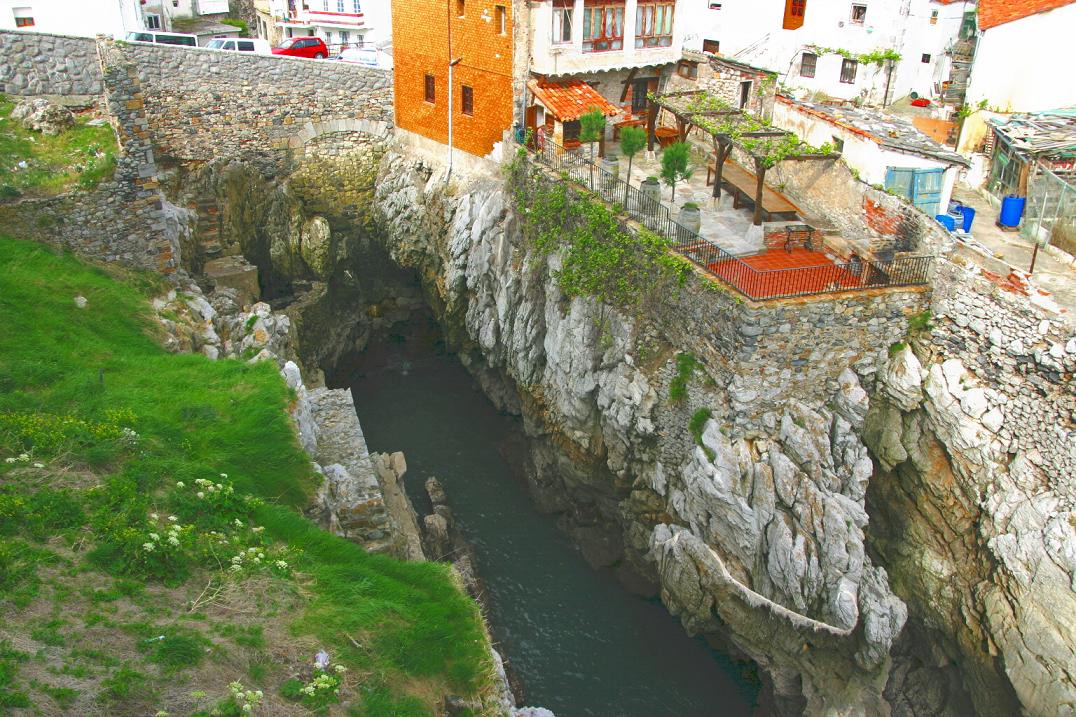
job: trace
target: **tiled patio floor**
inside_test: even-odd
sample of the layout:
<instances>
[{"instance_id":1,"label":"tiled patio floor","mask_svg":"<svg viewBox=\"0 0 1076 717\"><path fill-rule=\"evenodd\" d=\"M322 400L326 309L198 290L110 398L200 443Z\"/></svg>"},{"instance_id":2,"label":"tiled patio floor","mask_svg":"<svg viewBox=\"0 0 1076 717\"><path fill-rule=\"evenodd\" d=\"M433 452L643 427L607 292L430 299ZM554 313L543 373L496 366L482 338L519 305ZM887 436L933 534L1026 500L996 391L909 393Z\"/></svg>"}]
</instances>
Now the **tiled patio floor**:
<instances>
[{"instance_id":1,"label":"tiled patio floor","mask_svg":"<svg viewBox=\"0 0 1076 717\"><path fill-rule=\"evenodd\" d=\"M713 187L705 184L706 166L695 166L693 174L689 180L677 183L675 202L670 202L670 188L662 183L662 203L673 208L673 217L677 216L680 207L691 200L700 206L702 220L700 236L732 254L753 254L763 249L761 230L752 227L752 212L747 209L732 209L730 196L724 193L720 204L712 198ZM660 152L656 151L654 159L647 159L645 150L635 156L629 183L636 187L649 176L659 176L661 171ZM620 173L623 178L627 170L627 158L619 157Z\"/></svg>"},{"instance_id":2,"label":"tiled patio floor","mask_svg":"<svg viewBox=\"0 0 1076 717\"><path fill-rule=\"evenodd\" d=\"M868 267L861 268L858 273L837 265L825 254L800 248L789 251L782 249L770 249L758 254L708 263L707 269L753 298L763 298L814 293L863 287L869 283Z\"/></svg>"}]
</instances>

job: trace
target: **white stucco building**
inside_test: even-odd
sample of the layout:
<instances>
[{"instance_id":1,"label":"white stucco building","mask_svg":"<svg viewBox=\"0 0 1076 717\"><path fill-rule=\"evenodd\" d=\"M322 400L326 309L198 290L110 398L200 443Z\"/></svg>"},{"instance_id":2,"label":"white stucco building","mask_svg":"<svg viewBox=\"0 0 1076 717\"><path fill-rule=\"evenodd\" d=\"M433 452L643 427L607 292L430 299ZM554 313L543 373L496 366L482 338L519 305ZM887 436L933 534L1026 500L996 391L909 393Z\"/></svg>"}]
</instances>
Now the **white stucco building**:
<instances>
[{"instance_id":1,"label":"white stucco building","mask_svg":"<svg viewBox=\"0 0 1076 717\"><path fill-rule=\"evenodd\" d=\"M314 36L322 38L333 52L350 47L391 47L391 0L256 0L255 7L259 17L258 34L276 45L284 38L299 36Z\"/></svg>"},{"instance_id":2,"label":"white stucco building","mask_svg":"<svg viewBox=\"0 0 1076 717\"><path fill-rule=\"evenodd\" d=\"M959 147L962 152L977 151L988 134L987 119L1013 113L1029 113L1076 106L1076 81L1071 76L1071 62L1063 59L1074 55L1072 47L1076 37L1076 3L1071 0L1025 0L1019 3L1008 0L980 0L978 22L979 30L967 93L967 105L977 111L964 121Z\"/></svg>"},{"instance_id":3,"label":"white stucco building","mask_svg":"<svg viewBox=\"0 0 1076 717\"><path fill-rule=\"evenodd\" d=\"M699 0L691 5L685 21L684 42L687 49L714 52L777 72L780 82L805 94L821 92L831 97L850 100L858 97L871 104L884 104L914 92L930 98L938 94L950 71L947 50L951 48L975 3L958 0L745 0ZM861 63L855 57L888 49L900 54L901 60L895 63ZM840 50L849 57L834 52L821 52L814 48Z\"/></svg>"},{"instance_id":4,"label":"white stucco building","mask_svg":"<svg viewBox=\"0 0 1076 717\"><path fill-rule=\"evenodd\" d=\"M122 38L126 32L144 29L140 0L80 0L76 2L62 2L58 0L0 0L0 29L14 30L19 29L38 32L89 37L101 34Z\"/></svg>"},{"instance_id":5,"label":"white stucco building","mask_svg":"<svg viewBox=\"0 0 1076 717\"><path fill-rule=\"evenodd\" d=\"M191 19L195 20L223 16L229 12L229 0L142 0L141 4L144 21L144 29L181 32L190 32L189 28L185 29L173 26L176 20L181 21Z\"/></svg>"},{"instance_id":6,"label":"white stucco building","mask_svg":"<svg viewBox=\"0 0 1076 717\"><path fill-rule=\"evenodd\" d=\"M961 170L970 164L965 158L931 139L917 129L907 120L867 109L833 107L779 96L774 104L773 123L779 127L793 131L805 141L813 145L832 144L841 154L842 160L867 184L878 185L906 197L923 212L931 216L945 212Z\"/></svg>"}]
</instances>

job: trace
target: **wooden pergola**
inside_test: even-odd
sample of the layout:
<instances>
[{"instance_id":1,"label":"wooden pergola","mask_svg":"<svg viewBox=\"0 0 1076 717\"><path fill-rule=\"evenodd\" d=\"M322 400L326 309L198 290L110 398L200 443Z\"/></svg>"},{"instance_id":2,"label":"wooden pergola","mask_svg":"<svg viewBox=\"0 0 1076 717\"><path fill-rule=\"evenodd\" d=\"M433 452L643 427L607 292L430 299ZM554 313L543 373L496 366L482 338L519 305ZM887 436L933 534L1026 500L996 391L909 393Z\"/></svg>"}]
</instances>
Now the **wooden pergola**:
<instances>
[{"instance_id":1,"label":"wooden pergola","mask_svg":"<svg viewBox=\"0 0 1076 717\"><path fill-rule=\"evenodd\" d=\"M766 171L782 160L833 160L839 158L840 154L826 147L816 148L804 142L792 132L778 128L766 121L756 117L703 90L693 90L650 96L647 122L648 150L653 152L658 112L664 108L675 118L680 141L685 141L692 127L696 127L712 137L714 143L716 175L713 192L714 197L720 197L723 166L735 145L754 159L756 182L753 224L761 225Z\"/></svg>"}]
</instances>

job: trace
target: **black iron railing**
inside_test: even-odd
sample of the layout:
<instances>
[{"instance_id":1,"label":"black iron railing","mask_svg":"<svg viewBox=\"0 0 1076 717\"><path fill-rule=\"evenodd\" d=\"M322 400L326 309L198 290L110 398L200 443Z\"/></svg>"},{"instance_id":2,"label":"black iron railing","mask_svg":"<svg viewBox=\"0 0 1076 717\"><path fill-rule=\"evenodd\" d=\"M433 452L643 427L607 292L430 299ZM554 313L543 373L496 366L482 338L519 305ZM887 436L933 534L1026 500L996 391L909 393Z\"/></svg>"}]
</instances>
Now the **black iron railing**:
<instances>
[{"instance_id":1,"label":"black iron railing","mask_svg":"<svg viewBox=\"0 0 1076 717\"><path fill-rule=\"evenodd\" d=\"M929 256L898 257L890 261L865 260L783 269L759 269L675 220L670 207L590 160L589 147L567 149L547 139L539 147L531 146L528 151L545 166L608 203L616 205L633 220L670 241L670 247L751 300L782 298L887 287L925 285L928 281L933 258Z\"/></svg>"}]
</instances>

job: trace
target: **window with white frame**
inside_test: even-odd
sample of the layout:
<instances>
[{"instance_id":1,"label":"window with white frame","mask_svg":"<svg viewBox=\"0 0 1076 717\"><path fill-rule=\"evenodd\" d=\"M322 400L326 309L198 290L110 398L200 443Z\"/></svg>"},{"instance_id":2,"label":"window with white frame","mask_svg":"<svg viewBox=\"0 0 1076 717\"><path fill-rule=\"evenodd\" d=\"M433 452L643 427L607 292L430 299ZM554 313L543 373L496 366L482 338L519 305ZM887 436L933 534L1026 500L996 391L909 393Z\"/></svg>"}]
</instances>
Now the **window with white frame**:
<instances>
[{"instance_id":1,"label":"window with white frame","mask_svg":"<svg viewBox=\"0 0 1076 717\"><path fill-rule=\"evenodd\" d=\"M340 31L340 41L341 45L346 45L349 43L350 33L347 31Z\"/></svg>"},{"instance_id":2,"label":"window with white frame","mask_svg":"<svg viewBox=\"0 0 1076 717\"><path fill-rule=\"evenodd\" d=\"M17 7L13 8L13 12L16 28L22 28L33 27L35 24L32 7Z\"/></svg>"},{"instance_id":3,"label":"window with white frame","mask_svg":"<svg viewBox=\"0 0 1076 717\"><path fill-rule=\"evenodd\" d=\"M860 4L853 4L851 7L850 23L854 25L864 25L868 6Z\"/></svg>"},{"instance_id":4,"label":"window with white frame","mask_svg":"<svg viewBox=\"0 0 1076 717\"><path fill-rule=\"evenodd\" d=\"M664 47L671 46L674 4L657 2L640 2L637 7L635 36L635 48Z\"/></svg>"},{"instance_id":5,"label":"window with white frame","mask_svg":"<svg viewBox=\"0 0 1076 717\"><path fill-rule=\"evenodd\" d=\"M144 16L146 29L153 30L157 30L161 29L161 19L160 15L152 13L145 13Z\"/></svg>"},{"instance_id":6,"label":"window with white frame","mask_svg":"<svg viewBox=\"0 0 1076 717\"><path fill-rule=\"evenodd\" d=\"M552 43L559 44L571 43L573 32L574 2L571 0L554 0L552 22Z\"/></svg>"}]
</instances>

